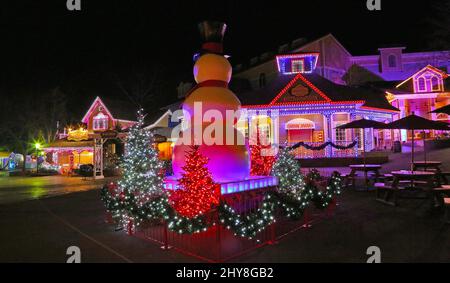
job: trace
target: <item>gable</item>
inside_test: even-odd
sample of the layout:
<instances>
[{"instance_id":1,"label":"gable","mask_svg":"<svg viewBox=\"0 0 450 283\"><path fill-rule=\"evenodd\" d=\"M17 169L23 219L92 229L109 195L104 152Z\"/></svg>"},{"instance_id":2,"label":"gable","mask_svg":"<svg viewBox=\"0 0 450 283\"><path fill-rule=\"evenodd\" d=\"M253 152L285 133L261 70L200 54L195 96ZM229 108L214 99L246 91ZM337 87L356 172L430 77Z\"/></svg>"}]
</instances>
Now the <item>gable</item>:
<instances>
[{"instance_id":1,"label":"gable","mask_svg":"<svg viewBox=\"0 0 450 283\"><path fill-rule=\"evenodd\" d=\"M444 90L443 89L443 80L449 76L446 73L430 65L426 66L396 86L398 90L411 93L440 91ZM436 84L439 86L433 87L433 83L435 86Z\"/></svg>"},{"instance_id":2,"label":"gable","mask_svg":"<svg viewBox=\"0 0 450 283\"><path fill-rule=\"evenodd\" d=\"M327 96L304 77L300 74L297 74L277 95L270 103L272 105L276 104L293 103L322 103L331 101L331 99Z\"/></svg>"},{"instance_id":3,"label":"gable","mask_svg":"<svg viewBox=\"0 0 450 283\"><path fill-rule=\"evenodd\" d=\"M103 102L98 96L91 105L89 109L84 116L81 121L84 123L89 125L92 120L94 116L99 115L97 114L102 113L108 117L110 121L113 121L114 119L112 115L106 106Z\"/></svg>"}]
</instances>

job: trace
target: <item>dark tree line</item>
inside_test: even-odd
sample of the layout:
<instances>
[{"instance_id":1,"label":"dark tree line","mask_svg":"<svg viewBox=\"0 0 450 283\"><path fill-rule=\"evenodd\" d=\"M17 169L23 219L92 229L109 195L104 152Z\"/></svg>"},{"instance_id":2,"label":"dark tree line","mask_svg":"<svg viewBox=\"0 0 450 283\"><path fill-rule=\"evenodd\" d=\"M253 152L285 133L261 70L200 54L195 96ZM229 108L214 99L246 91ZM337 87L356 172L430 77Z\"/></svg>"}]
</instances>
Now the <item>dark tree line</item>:
<instances>
[{"instance_id":1,"label":"dark tree line","mask_svg":"<svg viewBox=\"0 0 450 283\"><path fill-rule=\"evenodd\" d=\"M40 92L34 90L30 91L17 90L13 91L1 90L0 117L0 148L4 150L19 153L26 155L34 151L34 144L37 142L44 144L52 142L55 138L57 130L57 123L63 128L69 120L67 108L67 99L66 94L57 87Z\"/></svg>"}]
</instances>

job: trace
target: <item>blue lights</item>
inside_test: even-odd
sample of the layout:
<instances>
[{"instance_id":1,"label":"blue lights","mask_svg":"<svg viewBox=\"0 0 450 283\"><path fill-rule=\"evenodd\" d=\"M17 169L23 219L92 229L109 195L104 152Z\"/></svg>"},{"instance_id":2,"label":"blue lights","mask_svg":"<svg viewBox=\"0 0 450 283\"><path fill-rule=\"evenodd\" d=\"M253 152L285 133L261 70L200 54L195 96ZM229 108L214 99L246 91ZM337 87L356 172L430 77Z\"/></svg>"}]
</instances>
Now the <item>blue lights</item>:
<instances>
[{"instance_id":1,"label":"blue lights","mask_svg":"<svg viewBox=\"0 0 450 283\"><path fill-rule=\"evenodd\" d=\"M278 185L278 179L273 176L253 176L248 179L236 181L222 182L220 183L221 189L221 194L223 195L252 190L257 189L265 188ZM165 189L170 190L175 190L179 189L178 182L173 176L165 179Z\"/></svg>"},{"instance_id":2,"label":"blue lights","mask_svg":"<svg viewBox=\"0 0 450 283\"><path fill-rule=\"evenodd\" d=\"M311 73L315 70L317 64L319 53L303 53L299 54L295 54L281 55L276 56L278 71L283 74Z\"/></svg>"}]
</instances>

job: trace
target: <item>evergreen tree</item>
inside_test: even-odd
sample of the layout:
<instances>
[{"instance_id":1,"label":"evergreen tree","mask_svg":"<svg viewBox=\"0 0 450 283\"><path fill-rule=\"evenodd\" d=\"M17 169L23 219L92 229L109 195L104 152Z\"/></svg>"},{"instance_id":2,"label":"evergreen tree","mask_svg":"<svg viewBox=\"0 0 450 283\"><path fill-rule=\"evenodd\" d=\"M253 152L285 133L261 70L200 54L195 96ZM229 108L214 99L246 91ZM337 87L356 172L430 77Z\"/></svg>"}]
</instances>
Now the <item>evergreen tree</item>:
<instances>
[{"instance_id":1,"label":"evergreen tree","mask_svg":"<svg viewBox=\"0 0 450 283\"><path fill-rule=\"evenodd\" d=\"M218 205L220 194L220 186L214 182L210 172L206 166L208 162L208 158L201 154L199 150L199 146L192 146L190 151L187 152L186 157L186 163L183 167L184 172L181 179L179 181L180 188L172 193L170 199L175 210L182 215L191 218L205 213L209 211L213 205Z\"/></svg>"},{"instance_id":2,"label":"evergreen tree","mask_svg":"<svg viewBox=\"0 0 450 283\"><path fill-rule=\"evenodd\" d=\"M290 152L290 148L284 147L286 148L280 148L278 157L273 166L272 171L272 175L278 177L279 183L278 190L282 193L296 198L300 198L305 187L305 183L302 175L300 171L300 166L294 156Z\"/></svg>"},{"instance_id":3,"label":"evergreen tree","mask_svg":"<svg viewBox=\"0 0 450 283\"><path fill-rule=\"evenodd\" d=\"M259 129L258 127L254 136L253 134L251 138L250 153L250 161L251 165L250 170L250 175L255 176L269 176L273 165L275 161L275 156L268 154L264 155L263 150L268 151L272 148L268 141L268 137L264 136L260 137Z\"/></svg>"},{"instance_id":4,"label":"evergreen tree","mask_svg":"<svg viewBox=\"0 0 450 283\"><path fill-rule=\"evenodd\" d=\"M144 117L141 109L137 114L138 122L130 128L125 148L125 153L121 164L122 176L118 183L121 190L126 193L127 192L139 197L140 200L144 202L155 196L163 195L163 163L158 157L158 151L152 146L153 138L152 133L143 129Z\"/></svg>"}]
</instances>

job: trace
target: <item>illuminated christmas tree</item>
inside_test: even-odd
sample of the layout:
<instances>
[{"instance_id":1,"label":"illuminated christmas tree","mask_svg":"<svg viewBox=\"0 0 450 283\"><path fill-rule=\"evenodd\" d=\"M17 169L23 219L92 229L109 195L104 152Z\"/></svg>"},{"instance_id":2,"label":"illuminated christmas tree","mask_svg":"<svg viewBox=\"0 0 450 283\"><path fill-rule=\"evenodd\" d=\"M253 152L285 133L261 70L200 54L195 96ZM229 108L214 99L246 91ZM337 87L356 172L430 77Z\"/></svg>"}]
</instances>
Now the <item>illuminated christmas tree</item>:
<instances>
[{"instance_id":1,"label":"illuminated christmas tree","mask_svg":"<svg viewBox=\"0 0 450 283\"><path fill-rule=\"evenodd\" d=\"M118 182L119 188L118 202L117 207L122 208L116 212L115 219L120 223L119 225L127 229L128 233L133 234L135 226L138 226L145 216L137 213L142 206L150 200L163 195L163 164L158 158L158 152L152 145L153 138L152 133L143 129L144 117L145 117L140 109L137 114L137 124L133 125L130 129L125 147L125 154L121 163L122 177Z\"/></svg>"},{"instance_id":2,"label":"illuminated christmas tree","mask_svg":"<svg viewBox=\"0 0 450 283\"><path fill-rule=\"evenodd\" d=\"M143 129L144 117L142 110L138 110L138 122L130 128L125 148L125 153L121 167L123 176L119 181L119 187L124 191L128 191L140 197L142 201L147 200L151 197L163 194L163 164L161 160L159 160L157 150L152 146L153 136L151 132Z\"/></svg>"},{"instance_id":3,"label":"illuminated christmas tree","mask_svg":"<svg viewBox=\"0 0 450 283\"><path fill-rule=\"evenodd\" d=\"M294 156L290 152L289 148L285 147L280 149L278 157L272 168L272 174L279 178L279 183L278 190L282 193L289 195L296 198L300 198L305 187L305 183L302 175L300 171L300 166Z\"/></svg>"},{"instance_id":4,"label":"illuminated christmas tree","mask_svg":"<svg viewBox=\"0 0 450 283\"><path fill-rule=\"evenodd\" d=\"M192 218L205 213L210 210L213 205L217 205L219 203L220 191L220 186L213 181L211 174L206 166L209 159L201 154L198 146L192 146L190 151L187 152L185 166L181 167L184 171L182 177L179 181L180 188L171 194L170 199L173 207L181 215Z\"/></svg>"},{"instance_id":5,"label":"illuminated christmas tree","mask_svg":"<svg viewBox=\"0 0 450 283\"><path fill-rule=\"evenodd\" d=\"M259 133L259 129L257 128L256 134L251 137L252 142L250 146L250 160L251 164L250 175L255 176L269 176L273 165L275 161L275 157L271 154L269 152L271 145L267 142L268 140L267 136L261 136Z\"/></svg>"}]
</instances>

